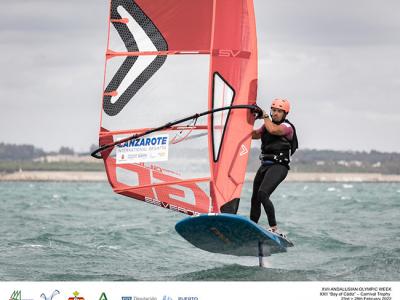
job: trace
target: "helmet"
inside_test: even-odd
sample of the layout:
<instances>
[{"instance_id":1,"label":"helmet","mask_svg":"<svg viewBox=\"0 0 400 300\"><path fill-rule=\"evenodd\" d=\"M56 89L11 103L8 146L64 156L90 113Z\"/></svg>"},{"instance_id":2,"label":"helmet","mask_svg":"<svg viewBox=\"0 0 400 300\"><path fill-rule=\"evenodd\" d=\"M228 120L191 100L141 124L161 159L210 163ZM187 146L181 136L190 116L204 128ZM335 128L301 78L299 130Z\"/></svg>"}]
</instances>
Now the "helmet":
<instances>
[{"instance_id":1,"label":"helmet","mask_svg":"<svg viewBox=\"0 0 400 300\"><path fill-rule=\"evenodd\" d=\"M285 111L286 114L288 114L290 110L290 103L287 99L283 99L277 98L272 101L271 108L281 109L281 110Z\"/></svg>"}]
</instances>

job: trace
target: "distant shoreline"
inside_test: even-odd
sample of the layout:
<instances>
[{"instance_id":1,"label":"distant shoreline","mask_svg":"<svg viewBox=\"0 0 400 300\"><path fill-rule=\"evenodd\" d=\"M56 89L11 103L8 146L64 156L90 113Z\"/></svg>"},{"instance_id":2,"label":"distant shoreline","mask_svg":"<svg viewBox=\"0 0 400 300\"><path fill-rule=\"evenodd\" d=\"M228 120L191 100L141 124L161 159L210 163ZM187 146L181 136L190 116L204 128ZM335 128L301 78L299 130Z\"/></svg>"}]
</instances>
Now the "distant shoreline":
<instances>
[{"instance_id":1,"label":"distant shoreline","mask_svg":"<svg viewBox=\"0 0 400 300\"><path fill-rule=\"evenodd\" d=\"M8 174L0 174L0 181L4 182L7 181L55 181L62 182L60 181L71 182L97 182L108 181L105 172L66 171L21 171ZM386 175L378 173L320 173L312 172L308 173L296 172L290 172L286 180L288 182L400 182L400 175ZM246 173L246 181L252 181L254 177L255 173Z\"/></svg>"}]
</instances>

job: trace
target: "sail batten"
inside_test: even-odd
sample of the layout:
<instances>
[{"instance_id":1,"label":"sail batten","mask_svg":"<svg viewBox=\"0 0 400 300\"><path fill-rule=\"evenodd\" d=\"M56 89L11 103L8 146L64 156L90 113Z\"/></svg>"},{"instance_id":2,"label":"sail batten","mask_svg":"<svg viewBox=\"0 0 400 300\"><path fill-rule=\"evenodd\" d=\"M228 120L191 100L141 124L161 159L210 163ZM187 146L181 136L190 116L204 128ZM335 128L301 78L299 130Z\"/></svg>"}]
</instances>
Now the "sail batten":
<instances>
[{"instance_id":1,"label":"sail batten","mask_svg":"<svg viewBox=\"0 0 400 300\"><path fill-rule=\"evenodd\" d=\"M204 54L210 54L210 50L201 50L183 51L179 51L175 50L171 51L148 51L138 52L140 51L132 52L120 52L109 50L108 49L106 53L107 59L114 57L121 56L151 56L160 55L164 56L169 55L183 55ZM240 55L234 51L232 52L236 54L236 55ZM247 54L241 54L245 56Z\"/></svg>"},{"instance_id":2,"label":"sail batten","mask_svg":"<svg viewBox=\"0 0 400 300\"><path fill-rule=\"evenodd\" d=\"M140 189L158 187L166 186L171 185L184 184L202 182L210 182L211 178L209 177L205 177L207 178L196 178L189 180L179 180L167 182L159 183L154 183L146 185L130 186L132 187L124 188L116 188L113 190L117 193L125 192L128 191L132 191Z\"/></svg>"}]
</instances>

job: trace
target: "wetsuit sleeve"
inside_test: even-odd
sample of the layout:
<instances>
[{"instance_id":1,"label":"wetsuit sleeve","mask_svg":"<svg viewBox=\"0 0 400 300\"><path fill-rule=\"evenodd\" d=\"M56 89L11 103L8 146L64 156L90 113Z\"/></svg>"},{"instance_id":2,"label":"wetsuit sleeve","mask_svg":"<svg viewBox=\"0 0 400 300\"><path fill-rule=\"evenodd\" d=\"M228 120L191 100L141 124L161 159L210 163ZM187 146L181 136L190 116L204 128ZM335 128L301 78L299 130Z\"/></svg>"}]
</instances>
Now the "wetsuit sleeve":
<instances>
[{"instance_id":1,"label":"wetsuit sleeve","mask_svg":"<svg viewBox=\"0 0 400 300\"><path fill-rule=\"evenodd\" d=\"M294 131L291 125L287 123L282 123L281 126L283 126L285 132L284 137L285 137L289 140L292 140L293 138Z\"/></svg>"},{"instance_id":2,"label":"wetsuit sleeve","mask_svg":"<svg viewBox=\"0 0 400 300\"><path fill-rule=\"evenodd\" d=\"M263 126L265 125L262 126L256 130L256 133L262 134L265 127Z\"/></svg>"}]
</instances>

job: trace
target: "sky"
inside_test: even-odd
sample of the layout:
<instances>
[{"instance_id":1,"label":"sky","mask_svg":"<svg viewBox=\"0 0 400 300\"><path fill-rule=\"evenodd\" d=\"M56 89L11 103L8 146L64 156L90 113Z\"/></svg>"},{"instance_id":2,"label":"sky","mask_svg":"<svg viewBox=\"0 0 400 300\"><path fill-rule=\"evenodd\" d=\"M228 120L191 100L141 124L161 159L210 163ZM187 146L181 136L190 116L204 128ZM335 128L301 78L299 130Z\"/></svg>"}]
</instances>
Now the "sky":
<instances>
[{"instance_id":1,"label":"sky","mask_svg":"<svg viewBox=\"0 0 400 300\"><path fill-rule=\"evenodd\" d=\"M279 97L288 98L293 105L289 118L297 127L301 148L366 151L374 150L391 152L400 150L400 139L397 132L400 128L400 20L398 16L400 2L393 0L338 0L332 1L310 0L254 0L256 12L259 53L259 78L258 105L267 109L272 99ZM2 3L0 14L0 142L22 144L32 144L47 151L57 150L62 146L72 147L77 151L88 151L90 146L98 141L104 62L107 34L108 0L57 0L56 6L52 0L14 0Z\"/></svg>"}]
</instances>

